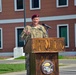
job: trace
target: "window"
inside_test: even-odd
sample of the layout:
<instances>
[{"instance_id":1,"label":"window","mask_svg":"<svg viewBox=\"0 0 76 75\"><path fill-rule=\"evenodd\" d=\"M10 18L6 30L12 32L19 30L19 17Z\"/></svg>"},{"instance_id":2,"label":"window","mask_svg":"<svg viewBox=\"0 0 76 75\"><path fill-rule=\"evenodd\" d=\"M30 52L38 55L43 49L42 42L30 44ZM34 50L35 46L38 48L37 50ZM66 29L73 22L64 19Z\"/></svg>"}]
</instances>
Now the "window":
<instances>
[{"instance_id":1,"label":"window","mask_svg":"<svg viewBox=\"0 0 76 75\"><path fill-rule=\"evenodd\" d=\"M76 0L74 0L74 4L76 7Z\"/></svg>"},{"instance_id":2,"label":"window","mask_svg":"<svg viewBox=\"0 0 76 75\"><path fill-rule=\"evenodd\" d=\"M14 30L16 30L16 47L23 47L24 45L24 40L21 39L21 33L23 29L23 27L18 27Z\"/></svg>"},{"instance_id":3,"label":"window","mask_svg":"<svg viewBox=\"0 0 76 75\"><path fill-rule=\"evenodd\" d=\"M24 9L23 6L23 0L14 0L15 4L15 11L22 11Z\"/></svg>"},{"instance_id":4,"label":"window","mask_svg":"<svg viewBox=\"0 0 76 75\"><path fill-rule=\"evenodd\" d=\"M57 0L57 7L67 7L68 5L68 0Z\"/></svg>"},{"instance_id":5,"label":"window","mask_svg":"<svg viewBox=\"0 0 76 75\"><path fill-rule=\"evenodd\" d=\"M2 36L2 28L0 28L0 49L4 48L3 47L3 43Z\"/></svg>"},{"instance_id":6,"label":"window","mask_svg":"<svg viewBox=\"0 0 76 75\"><path fill-rule=\"evenodd\" d=\"M65 46L68 47L69 47L69 35L68 24L63 24L61 25L57 25L57 37L59 38L60 37L64 37L65 39Z\"/></svg>"},{"instance_id":7,"label":"window","mask_svg":"<svg viewBox=\"0 0 76 75\"><path fill-rule=\"evenodd\" d=\"M30 0L30 8L31 10L40 9L40 0Z\"/></svg>"},{"instance_id":8,"label":"window","mask_svg":"<svg viewBox=\"0 0 76 75\"><path fill-rule=\"evenodd\" d=\"M76 46L76 23L75 25L75 48Z\"/></svg>"},{"instance_id":9,"label":"window","mask_svg":"<svg viewBox=\"0 0 76 75\"><path fill-rule=\"evenodd\" d=\"M2 12L2 0L0 0L0 12Z\"/></svg>"}]
</instances>

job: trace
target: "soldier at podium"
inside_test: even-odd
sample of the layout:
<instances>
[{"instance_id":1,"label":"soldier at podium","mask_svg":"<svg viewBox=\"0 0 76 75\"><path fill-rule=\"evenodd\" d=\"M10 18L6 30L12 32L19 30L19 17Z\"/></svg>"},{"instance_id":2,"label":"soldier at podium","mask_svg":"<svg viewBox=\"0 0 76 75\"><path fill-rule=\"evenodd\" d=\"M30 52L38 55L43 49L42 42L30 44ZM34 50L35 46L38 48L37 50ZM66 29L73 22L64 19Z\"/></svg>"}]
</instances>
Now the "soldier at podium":
<instances>
[{"instance_id":1,"label":"soldier at podium","mask_svg":"<svg viewBox=\"0 0 76 75\"><path fill-rule=\"evenodd\" d=\"M45 27L39 24L39 15L38 14L34 14L31 18L32 19L32 24L30 25L25 26L24 30L22 31L21 36L22 39L24 39L26 41L26 44L30 38L47 38L48 37L48 35L45 28L44 28ZM27 61L26 61L27 67L28 67L28 64L29 62L28 62L29 55L27 54ZM29 75L29 70L27 70L27 75ZM28 68L27 68L28 69Z\"/></svg>"},{"instance_id":2,"label":"soldier at podium","mask_svg":"<svg viewBox=\"0 0 76 75\"><path fill-rule=\"evenodd\" d=\"M27 40L31 38L44 38L48 37L48 36L45 29L42 25L39 24L39 15L35 15L37 14L33 15L31 19L32 19L32 24L30 25L25 26L25 27L21 35L21 39L22 38L25 40Z\"/></svg>"}]
</instances>

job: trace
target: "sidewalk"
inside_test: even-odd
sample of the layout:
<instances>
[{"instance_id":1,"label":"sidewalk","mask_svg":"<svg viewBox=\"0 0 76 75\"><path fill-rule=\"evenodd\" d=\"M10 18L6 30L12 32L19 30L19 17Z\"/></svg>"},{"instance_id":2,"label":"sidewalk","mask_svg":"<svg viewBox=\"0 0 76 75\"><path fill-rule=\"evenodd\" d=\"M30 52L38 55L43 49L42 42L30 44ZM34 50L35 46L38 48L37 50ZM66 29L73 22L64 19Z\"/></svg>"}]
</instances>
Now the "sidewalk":
<instances>
[{"instance_id":1,"label":"sidewalk","mask_svg":"<svg viewBox=\"0 0 76 75\"><path fill-rule=\"evenodd\" d=\"M25 60L0 60L0 64L16 64L25 63Z\"/></svg>"},{"instance_id":2,"label":"sidewalk","mask_svg":"<svg viewBox=\"0 0 76 75\"><path fill-rule=\"evenodd\" d=\"M26 75L26 70L24 71L18 72L14 72L10 73L0 74L1 75Z\"/></svg>"}]
</instances>

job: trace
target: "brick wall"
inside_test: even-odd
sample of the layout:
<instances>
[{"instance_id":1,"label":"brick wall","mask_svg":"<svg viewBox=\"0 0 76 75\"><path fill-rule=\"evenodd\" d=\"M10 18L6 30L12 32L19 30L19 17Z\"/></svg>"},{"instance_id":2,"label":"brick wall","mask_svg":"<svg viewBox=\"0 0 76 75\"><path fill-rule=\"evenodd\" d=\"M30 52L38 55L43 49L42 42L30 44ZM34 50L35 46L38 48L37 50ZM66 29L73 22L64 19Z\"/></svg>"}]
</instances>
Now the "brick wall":
<instances>
[{"instance_id":1,"label":"brick wall","mask_svg":"<svg viewBox=\"0 0 76 75\"><path fill-rule=\"evenodd\" d=\"M3 30L3 48L4 49L0 50L0 52L12 52L14 50L12 49L16 47L15 44L16 44L15 37L15 27L22 27L23 25L23 23L14 24L16 23L13 24L6 24L0 25L0 26Z\"/></svg>"},{"instance_id":2,"label":"brick wall","mask_svg":"<svg viewBox=\"0 0 76 75\"><path fill-rule=\"evenodd\" d=\"M76 7L74 5L74 0L69 0L69 6L67 7L57 8L56 5L56 0L41 0L41 9L37 10L30 10L30 3L29 1L31 0L26 0L26 17L29 18L30 18L32 14L38 13L41 17L50 16L64 15L75 14L76 14L76 9L75 11ZM23 23L14 23L10 24L0 24L0 28L4 29L3 30L3 48L4 49L0 50L0 52L9 52L11 51L12 53L14 46L15 48L15 27L18 27L23 26ZM57 24L69 24L69 34L70 32L69 37L70 41L69 39L70 47L65 49L67 50L65 51L68 51L74 49L74 50L76 49L75 46L75 33L74 26L76 22L76 21L74 18L73 20L69 20L55 21L47 21L43 22L51 26L52 28L53 29L49 30L49 36L52 37L57 37ZM23 18L24 14L24 12L22 11L15 11L14 8L14 0L2 0L2 12L0 12L0 20L5 19L10 19ZM41 24L43 23L42 21ZM26 23L29 24L31 23Z\"/></svg>"},{"instance_id":3,"label":"brick wall","mask_svg":"<svg viewBox=\"0 0 76 75\"><path fill-rule=\"evenodd\" d=\"M69 6L68 7L64 7L58 8L56 6L56 0L41 0L41 9L37 10L30 10L30 0L26 0L26 17L29 17L27 18L31 17L31 15L36 13L43 17L44 16L51 16L62 15L75 14L76 14L76 9L75 11L76 7L75 5L74 7L74 0L69 0ZM10 19L19 18L23 18L24 14L24 11L15 11L14 6L15 8L14 4L14 0L2 0L2 12L0 12L0 19Z\"/></svg>"}]
</instances>

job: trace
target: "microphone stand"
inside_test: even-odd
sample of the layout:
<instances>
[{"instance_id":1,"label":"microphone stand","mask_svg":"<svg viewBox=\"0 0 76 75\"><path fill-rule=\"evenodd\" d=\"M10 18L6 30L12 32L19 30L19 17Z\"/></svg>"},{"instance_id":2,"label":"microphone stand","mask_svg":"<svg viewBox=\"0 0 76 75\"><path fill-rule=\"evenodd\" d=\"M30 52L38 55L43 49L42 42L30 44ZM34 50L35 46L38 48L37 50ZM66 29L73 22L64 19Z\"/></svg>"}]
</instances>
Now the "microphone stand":
<instances>
[{"instance_id":1,"label":"microphone stand","mask_svg":"<svg viewBox=\"0 0 76 75\"><path fill-rule=\"evenodd\" d=\"M50 28L47 28L46 31L48 34L48 29Z\"/></svg>"},{"instance_id":2,"label":"microphone stand","mask_svg":"<svg viewBox=\"0 0 76 75\"><path fill-rule=\"evenodd\" d=\"M46 27L46 32L48 36L48 29L51 29L48 27Z\"/></svg>"},{"instance_id":3,"label":"microphone stand","mask_svg":"<svg viewBox=\"0 0 76 75\"><path fill-rule=\"evenodd\" d=\"M51 29L51 27L46 24L43 23L42 25L46 28L46 32L48 36L48 29Z\"/></svg>"}]
</instances>

